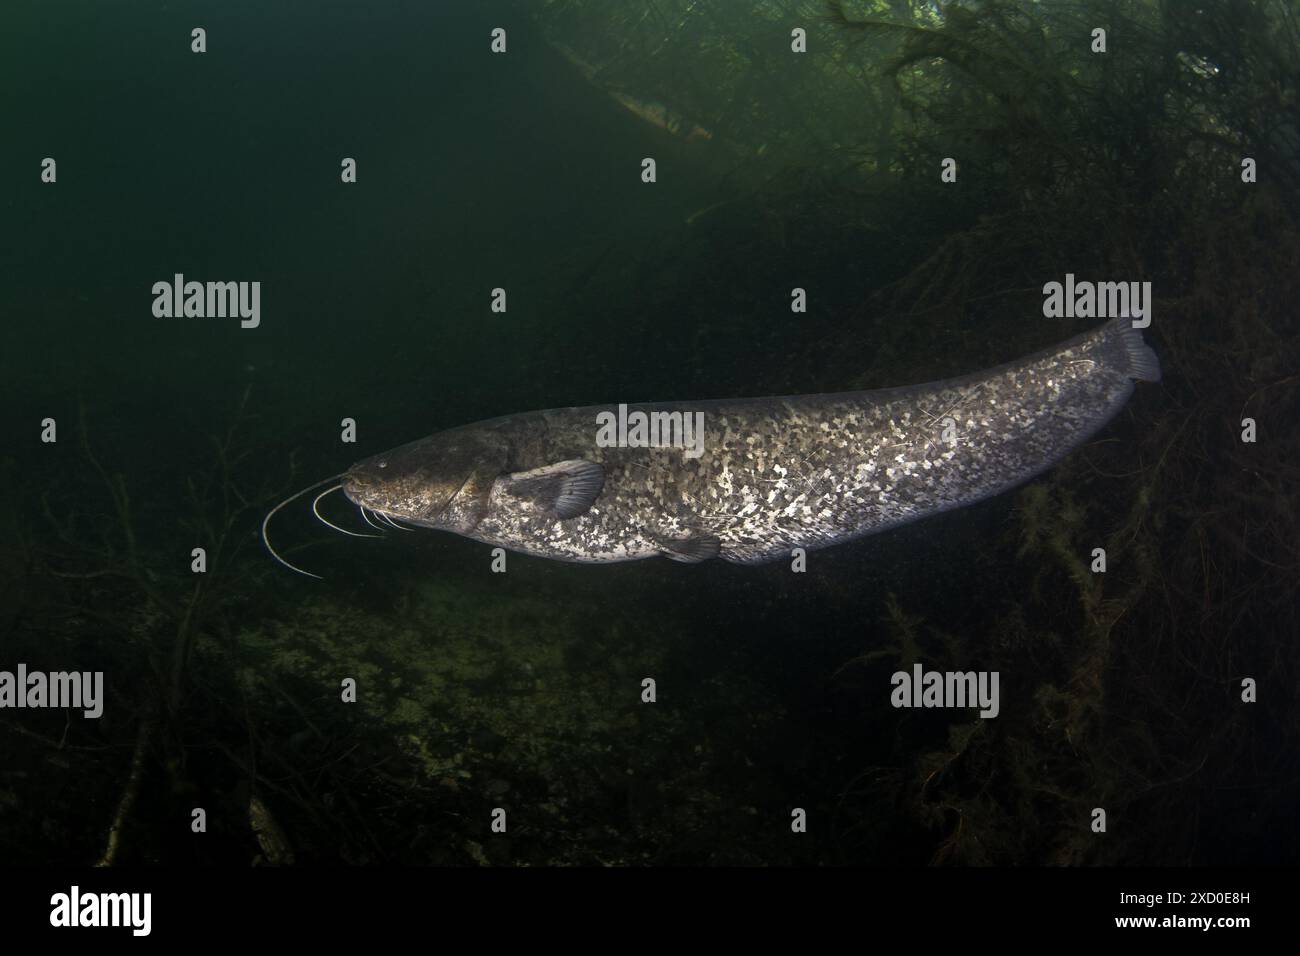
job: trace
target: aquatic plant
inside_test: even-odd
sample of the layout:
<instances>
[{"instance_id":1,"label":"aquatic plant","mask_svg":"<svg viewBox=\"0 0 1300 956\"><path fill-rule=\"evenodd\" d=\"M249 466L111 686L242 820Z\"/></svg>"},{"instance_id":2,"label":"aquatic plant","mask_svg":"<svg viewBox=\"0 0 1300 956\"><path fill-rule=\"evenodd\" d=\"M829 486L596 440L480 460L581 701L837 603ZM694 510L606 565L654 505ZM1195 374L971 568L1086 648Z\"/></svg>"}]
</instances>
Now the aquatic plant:
<instances>
[{"instance_id":1,"label":"aquatic plant","mask_svg":"<svg viewBox=\"0 0 1300 956\"><path fill-rule=\"evenodd\" d=\"M924 170L959 148L964 170L980 178L985 210L974 224L956 224L930 257L863 303L815 360L833 362L856 383L878 384L909 350L946 375L951 366L919 345L944 329L966 358L996 340L1002 358L1043 342L1023 317L1038 312L1036 278L1071 271L1149 277L1157 290L1152 331L1167 372L1164 386L1139 398L1120 425L1018 496L1013 527L979 559L1018 585L988 593L962 636L980 649L984 667L1017 676L1011 693L1033 705L1004 712L994 729L957 721L924 757L901 751L887 773L873 763L874 789L848 788L849 807L864 815L901 800L933 843L932 862L1194 862L1238 859L1240 850L1206 833L1231 831L1245 813L1287 831L1280 784L1295 772L1295 758L1281 745L1300 725L1294 694L1282 693L1265 705L1242 703L1242 678L1252 677L1276 691L1293 686L1300 665L1293 646L1275 636L1295 632L1299 573L1295 459L1300 449L1300 329L1295 312L1300 187L1293 149L1298 59L1296 20L1288 4L1221 4L1186 17L1160 5L1136 3L1068 10L1049 4L947 6L937 23L855 19L836 3L839 23L863 34L896 36L899 52L883 66L918 124L900 154ZM1103 14L1111 35L1126 38L1118 58L1090 61L1076 28ZM1100 839L1086 825L1093 807L1107 807L1115 836ZM1271 174L1247 185L1240 176L1242 157L1262 157ZM1106 548L1108 571L1094 574L1088 559L1094 546ZM1245 417L1253 417L1267 440L1242 441ZM1279 861L1297 849L1273 847Z\"/></svg>"},{"instance_id":2,"label":"aquatic plant","mask_svg":"<svg viewBox=\"0 0 1300 956\"><path fill-rule=\"evenodd\" d=\"M194 788L186 781L192 723L191 655L199 636L224 625L257 572L240 558L251 543L243 526L279 488L264 478L251 483L245 478L250 452L240 431L249 419L249 390L244 391L226 433L211 440L212 466L186 482L187 514L179 520L183 538L205 549L206 571L190 573L188 545L177 554L175 528L167 528L161 541L146 543L140 533L140 521L125 475L105 465L93 445L85 408L80 411L77 438L83 472L72 482L66 502L48 491L40 497L47 534L31 545L31 569L26 581L33 592L14 652L39 634L46 654L61 647L63 656L85 661L84 668L106 670L111 715L86 733L92 742L67 745L68 727L57 741L9 720L9 729L54 752L75 752L82 762L77 772L94 779L101 793L115 776L121 781L97 861L103 867L150 851L128 845L143 832L132 818L160 767L178 794ZM125 757L125 766L115 771L111 765L117 753ZM94 504L97 486L109 510Z\"/></svg>"}]
</instances>

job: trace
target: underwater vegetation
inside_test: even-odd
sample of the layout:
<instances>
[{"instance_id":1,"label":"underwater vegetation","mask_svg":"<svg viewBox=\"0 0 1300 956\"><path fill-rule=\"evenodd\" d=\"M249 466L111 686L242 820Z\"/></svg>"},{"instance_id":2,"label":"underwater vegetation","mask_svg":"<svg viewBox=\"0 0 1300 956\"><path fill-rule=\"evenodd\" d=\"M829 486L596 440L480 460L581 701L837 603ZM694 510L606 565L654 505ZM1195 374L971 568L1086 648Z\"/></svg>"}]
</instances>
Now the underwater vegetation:
<instances>
[{"instance_id":1,"label":"underwater vegetation","mask_svg":"<svg viewBox=\"0 0 1300 956\"><path fill-rule=\"evenodd\" d=\"M1023 317L1034 314L1037 277L1067 270L1152 278L1156 299L1152 332L1168 372L1161 391L1129 409L1126 422L1018 496L1012 522L992 548L1007 588L990 592L963 623L962 644L987 649L982 665L1027 682L1015 692L1035 705L1002 721L955 725L928 755L875 766L857 786L855 809L895 800L935 839L933 862L1185 863L1295 860L1298 848L1286 807L1296 797L1297 655L1287 636L1296 632L1300 567L1296 461L1300 446L1300 320L1293 305L1297 292L1297 84L1300 80L1295 11L1291 5L1224 3L1191 12L1176 5L1110 4L1096 8L991 3L949 8L942 24L900 26L851 18L846 5L834 7L848 29L897 39L897 53L884 64L918 123L899 145L920 170L972 142L982 177L1001 194L968 225L950 231L926 260L862 304L854 349L840 335L818 363L862 358L860 381L875 381L904 354L929 357L919 337L997 333L1010 353L1041 341ZM910 663L919 644L942 656L946 637L934 615L905 604L890 616L899 662ZM1125 37L1115 66L1060 40L1069 22L1105 21L1112 37ZM1074 823L1096 805L1129 822L1121 840L1099 841ZM1276 691L1267 705L1241 705L1241 680L1256 675ZM1244 188L1239 173L1243 156L1260 157L1276 174ZM1241 440L1246 417L1273 436L1265 445ZM1108 573L1092 574L1087 559L1094 545L1107 549Z\"/></svg>"},{"instance_id":2,"label":"underwater vegetation","mask_svg":"<svg viewBox=\"0 0 1300 956\"><path fill-rule=\"evenodd\" d=\"M637 258L610 257L554 292L554 305L607 336L581 357L607 376L629 352L649 359L619 375L648 398L802 392L940 379L1015 357L1061 338L1061 326L1041 319L1042 284L1065 273L1153 281L1152 341L1166 373L1093 442L1019 493L818 559L806 576L768 569L546 568L521 560L503 580L464 567L481 553L443 541L288 546L321 556L330 586L286 580L258 549L260 515L306 478L339 470L323 449L297 452L252 395L231 396L222 435L192 440L146 470L121 450L127 424L85 412L48 473L14 456L0 460L8 496L0 499L0 636L7 660L108 672L110 704L93 724L54 713L0 714L0 842L6 862L301 864L1169 864L1294 862L1300 855L1294 809L1300 789L1300 519L1300 34L1293 2L835 3L817 6L809 27L827 42L794 84L777 67L794 10L780 4L670 4L607 5L556 0L538 13L593 70L577 77L644 103L667 103L711 136L685 144L719 167L719 195L671 233L638 238ZM915 664L1001 673L1004 705L998 719L889 708L888 674ZM825 290L803 321L770 304L792 274L813 274ZM192 575L176 530L208 550L208 572ZM935 171L944 157L959 156L960 185L939 184ZM790 839L789 807L809 810L807 838ZM494 806L513 808L507 837L487 831ZM194 806L207 809L209 839L196 840L188 826ZM351 676L361 688L356 705L340 705L340 681ZM1093 55L1086 37L1104 24L1111 52ZM1112 823L1102 839L1087 824L1099 805ZM638 697L646 675L661 687L654 706ZM1242 157L1257 161L1258 182L1242 183ZM668 68L697 52L700 75ZM1257 703L1240 700L1245 677L1259 682ZM1096 547L1107 551L1107 573L1090 570Z\"/></svg>"}]
</instances>

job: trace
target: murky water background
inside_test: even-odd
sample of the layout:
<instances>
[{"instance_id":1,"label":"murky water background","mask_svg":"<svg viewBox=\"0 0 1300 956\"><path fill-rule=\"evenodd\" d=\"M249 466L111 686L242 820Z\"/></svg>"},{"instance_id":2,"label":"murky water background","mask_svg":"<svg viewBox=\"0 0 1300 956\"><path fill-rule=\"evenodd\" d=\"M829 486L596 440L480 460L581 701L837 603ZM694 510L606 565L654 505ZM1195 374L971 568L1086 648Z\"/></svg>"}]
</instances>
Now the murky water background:
<instances>
[{"instance_id":1,"label":"murky water background","mask_svg":"<svg viewBox=\"0 0 1300 956\"><path fill-rule=\"evenodd\" d=\"M1294 665L1284 529L1294 527L1294 385L1295 317L1279 318L1294 280L1258 258L1258 276L1210 266L1214 230L1237 229L1280 251L1295 235L1284 189L1234 203L1236 226L1204 194L1205 218L1100 228L1057 214L1069 194L1155 197L1179 164L1163 155L1146 181L1114 155L1113 195L1090 181L1032 179L1041 157L1019 151L1063 131L1027 106L986 137L953 120L953 147L991 151L986 188L941 194L908 162L902 106L801 104L815 65L785 77L786 9L661 33L702 51L689 77L663 60L611 58L608 30L649 31L575 4L297 8L230 5L201 14L168 3L128 15L94 5L12 11L1 75L10 144L3 157L4 449L2 665L105 670L106 716L94 724L54 714L3 715L12 758L0 779L8 857L21 863L95 860L134 758L146 769L120 858L140 862L680 863L1221 862L1292 859L1297 836L1281 795L1293 786ZM1143 390L1101 438L1032 489L813 556L809 571L653 562L591 568L511 556L508 574L492 575L485 546L444 534L394 532L381 542L334 536L298 507L274 523L275 540L326 581L300 579L270 562L256 537L261 514L281 496L376 452L456 424L535 407L877 387L943 377L1005 361L1078 331L1041 320L1040 283L1091 267L1128 280L1156 275L1162 310L1151 335L1165 357L1167 385ZM934 668L1000 670L1002 718L891 709L888 675L919 660ZM173 277L262 282L261 327L244 331L234 319L154 319L150 287ZM1237 462L1236 411L1264 388L1272 458ZM1078 111L1124 124L1167 101L1134 83L1127 113L1107 114L1062 80ZM1127 835L1102 847L1088 840L1087 809L1121 807ZM173 820L202 804L226 834L196 847ZM1106 582L1078 576L1075 562L1099 541L1116 550L1116 569ZM1238 490L1250 521L1231 535L1201 517ZM1235 330L1234 366L1213 383L1205 355L1225 327ZM745 60L707 59L702 36L745 36ZM1241 711L1240 674L1271 686L1272 702ZM1261 323L1222 318L1233 280ZM217 555L198 592L188 562L196 544ZM766 134L797 115L812 123L805 137ZM788 310L794 285L815 290L808 315ZM710 81L738 93L729 112L709 103ZM248 822L254 796L283 840ZM491 28L509 27L507 56L487 52ZM507 837L486 827L496 806L512 815ZM357 158L359 183L339 183L341 158ZM836 81L865 84L871 54ZM57 186L38 181L44 156L58 159ZM208 29L208 53L188 52L194 25ZM659 161L659 183L638 180L645 155ZM359 681L359 703L339 703L343 678ZM663 104L699 117L667 129ZM58 444L38 442L44 417L58 420ZM971 92L995 83L991 70L969 70ZM806 835L789 833L796 806L813 820ZM495 286L509 290L506 315L488 309ZM357 420L356 445L338 441L343 417ZM870 167L844 151L874 141ZM657 680L658 703L640 701L643 678ZM335 500L332 520L367 530ZM1202 549L1196 568L1165 560ZM1207 98L1230 123L1234 100Z\"/></svg>"}]
</instances>

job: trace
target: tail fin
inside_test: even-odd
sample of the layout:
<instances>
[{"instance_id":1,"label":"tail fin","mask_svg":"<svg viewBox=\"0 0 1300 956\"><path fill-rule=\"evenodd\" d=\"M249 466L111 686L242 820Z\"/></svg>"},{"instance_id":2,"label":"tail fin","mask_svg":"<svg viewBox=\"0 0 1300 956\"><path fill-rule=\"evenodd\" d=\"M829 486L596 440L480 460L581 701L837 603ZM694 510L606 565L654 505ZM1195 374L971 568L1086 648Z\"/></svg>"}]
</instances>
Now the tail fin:
<instances>
[{"instance_id":1,"label":"tail fin","mask_svg":"<svg viewBox=\"0 0 1300 956\"><path fill-rule=\"evenodd\" d=\"M1141 330L1133 327L1129 318L1116 318L1111 322L1126 350L1129 362L1128 373L1131 378L1141 381L1158 382L1161 378L1161 367L1156 353L1145 342Z\"/></svg>"}]
</instances>

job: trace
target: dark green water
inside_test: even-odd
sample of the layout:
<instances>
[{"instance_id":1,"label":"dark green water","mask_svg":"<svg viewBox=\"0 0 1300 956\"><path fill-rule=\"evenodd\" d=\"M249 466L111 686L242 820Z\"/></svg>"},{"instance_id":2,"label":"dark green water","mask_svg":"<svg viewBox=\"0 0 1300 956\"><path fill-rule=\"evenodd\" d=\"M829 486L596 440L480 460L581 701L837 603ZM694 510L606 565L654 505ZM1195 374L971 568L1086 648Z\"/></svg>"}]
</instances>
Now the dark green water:
<instances>
[{"instance_id":1,"label":"dark green water","mask_svg":"<svg viewBox=\"0 0 1300 956\"><path fill-rule=\"evenodd\" d=\"M1294 240L1294 198L1279 171L1262 199L1207 196L1168 152L1146 169L1140 157L1192 141L1144 80L1102 95L1074 88L1069 128L1012 109L983 139L957 120L934 131L861 107L882 170L857 174L817 124L817 103L784 102L822 145L767 167L757 146L771 135L738 106L708 118L712 139L689 141L636 116L547 41L580 10L469 4L170 5L119 12L96 4L19 6L0 41L3 392L0 665L105 671L107 702L101 721L7 711L0 842L15 863L96 861L134 760L143 778L116 859L150 863L557 863L880 864L1292 862L1295 858L1294 554L1295 424L1293 277L1269 262L1238 291L1205 236L1235 227L1274 250ZM257 525L274 501L365 456L454 425L520 410L592 403L809 392L937 379L1011 359L1090 325L1043 326L1038 287L1068 271L1108 270L1119 278L1156 280L1166 384L1141 390L1115 424L1033 489L815 555L808 571L652 561L592 568L514 556L499 576L484 545L432 531L345 539L292 508L272 525L276 543L325 581L291 575L261 550ZM919 660L933 668L1001 672L1001 718L890 708L890 674ZM186 279L261 281L261 322L152 316L153 283ZM753 70L750 93L775 101L784 29L731 12L753 62L708 62L689 77L700 103L726 70ZM943 194L933 187L927 150L969 149L982 178ZM1241 460L1237 418L1262 388L1269 459ZM646 103L683 80L651 57L639 70ZM926 271L930 294L872 300L947 247ZM1080 179L1025 183L1060 150L1074 157ZM1073 572L1100 541L1116 556L1104 584ZM1252 304L1248 318L1225 318L1205 289ZM188 563L196 545L217 554L198 591ZM1093 838L1089 813L1107 806L1120 834ZM248 819L253 795L275 816L276 840ZM652 28L610 20L571 41ZM790 314L793 285L816 290L810 314ZM1231 126L1237 101L1215 89L1205 99ZM1269 699L1242 705L1239 679L1254 675ZM346 528L368 530L335 498L327 513ZM507 25L509 54L490 54L489 31ZM208 839L191 836L192 808L208 811ZM212 442L235 428L224 473ZM189 52L193 26L207 28L208 53ZM639 181L645 155L659 161L659 183ZM358 183L340 183L341 158L357 159ZM339 702L343 679L359 681L358 703ZM792 809L808 811L808 833L791 834ZM44 417L58 421L58 443L39 441ZM45 156L57 159L57 184L39 181ZM508 833L490 831L494 807L508 810ZM1284 112L1265 144L1289 143ZM1154 115L1159 142L1132 145ZM488 308L496 286L508 291L508 313ZM340 442L341 419L356 420L356 444ZM658 702L640 700L645 677L657 681ZM1253 84L1270 60L1252 52ZM977 70L960 83L997 83Z\"/></svg>"}]
</instances>

